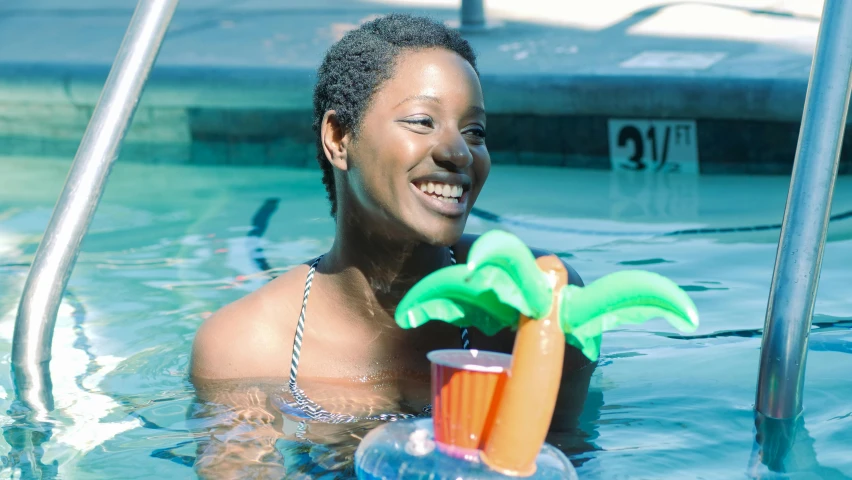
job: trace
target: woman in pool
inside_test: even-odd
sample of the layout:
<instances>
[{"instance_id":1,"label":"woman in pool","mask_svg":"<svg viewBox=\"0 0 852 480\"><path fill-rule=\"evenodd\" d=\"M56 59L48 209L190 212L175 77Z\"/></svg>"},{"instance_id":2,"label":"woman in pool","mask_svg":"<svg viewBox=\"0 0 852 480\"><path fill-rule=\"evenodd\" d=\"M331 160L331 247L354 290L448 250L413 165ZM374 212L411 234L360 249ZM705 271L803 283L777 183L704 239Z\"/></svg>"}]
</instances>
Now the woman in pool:
<instances>
[{"instance_id":1,"label":"woman in pool","mask_svg":"<svg viewBox=\"0 0 852 480\"><path fill-rule=\"evenodd\" d=\"M507 330L490 338L473 329L467 332L442 322L432 322L413 330L403 330L394 323L394 309L410 287L429 273L457 262L464 262L474 237L463 234L467 217L488 176L491 162L486 145L486 113L473 50L458 33L429 19L392 14L361 25L332 46L319 69L314 96L314 127L317 137L318 158L336 224L335 241L327 253L287 272L258 290L218 311L200 327L193 345L191 375L199 389L215 380L286 379L295 401L290 403L302 416L330 423L343 423L360 419L390 419L429 410L429 364L425 353L437 349L466 347L511 353L515 333ZM567 347L564 383L553 427L558 430L562 414L573 415L582 403L593 367L575 348ZM344 412L331 407L342 391L355 400L362 392L364 402L353 400ZM568 266L571 283L582 285L580 276ZM376 383L381 383L382 401L376 401Z\"/></svg>"}]
</instances>

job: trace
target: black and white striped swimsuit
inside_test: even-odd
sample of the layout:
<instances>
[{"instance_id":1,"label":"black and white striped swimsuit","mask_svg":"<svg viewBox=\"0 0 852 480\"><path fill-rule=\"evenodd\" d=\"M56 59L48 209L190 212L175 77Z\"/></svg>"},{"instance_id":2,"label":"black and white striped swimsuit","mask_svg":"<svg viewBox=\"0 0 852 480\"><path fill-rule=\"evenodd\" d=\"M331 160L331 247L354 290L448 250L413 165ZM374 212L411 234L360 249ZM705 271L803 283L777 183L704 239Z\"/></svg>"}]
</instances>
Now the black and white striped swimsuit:
<instances>
[{"instance_id":1,"label":"black and white striped swimsuit","mask_svg":"<svg viewBox=\"0 0 852 480\"><path fill-rule=\"evenodd\" d=\"M304 415L313 420L336 424L378 420L383 421L392 421L415 418L416 414L394 413L365 416L356 416L329 412L308 398L304 391L297 386L297 377L300 353L304 331L306 308L311 287L316 268L322 257L322 255L312 262L306 279L302 305L295 334L288 387L297 407ZM469 348L469 334L467 328L462 328L460 334L464 350ZM431 405L427 405L422 411L422 415L431 415ZM456 264L455 256L451 247L450 250L451 264Z\"/></svg>"}]
</instances>

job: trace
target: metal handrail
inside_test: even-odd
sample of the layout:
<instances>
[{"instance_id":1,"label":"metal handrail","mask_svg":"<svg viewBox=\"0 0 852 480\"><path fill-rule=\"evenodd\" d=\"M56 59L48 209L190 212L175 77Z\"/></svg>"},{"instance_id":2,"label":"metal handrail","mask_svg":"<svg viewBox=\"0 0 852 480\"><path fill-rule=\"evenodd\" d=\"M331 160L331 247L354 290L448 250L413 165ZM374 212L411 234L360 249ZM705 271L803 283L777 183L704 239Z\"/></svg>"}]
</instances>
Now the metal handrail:
<instances>
[{"instance_id":1,"label":"metal handrail","mask_svg":"<svg viewBox=\"0 0 852 480\"><path fill-rule=\"evenodd\" d=\"M484 4L484 0L462 0L460 7L460 23L462 29L477 29L486 27L486 22Z\"/></svg>"},{"instance_id":2,"label":"metal handrail","mask_svg":"<svg viewBox=\"0 0 852 480\"><path fill-rule=\"evenodd\" d=\"M79 252L81 242L87 231L102 195L111 168L118 155L123 140L179 0L139 0L118 52L75 157L65 184L39 246L25 285L16 318L12 350L12 365L19 396L41 406L49 395L50 381L47 365L50 359L53 333L60 302Z\"/></svg>"},{"instance_id":3,"label":"metal handrail","mask_svg":"<svg viewBox=\"0 0 852 480\"><path fill-rule=\"evenodd\" d=\"M809 81L798 144L776 257L762 341L755 410L768 417L778 419L793 419L802 412L802 396L808 340L823 255L831 204L852 85L852 0L825 0Z\"/></svg>"}]
</instances>

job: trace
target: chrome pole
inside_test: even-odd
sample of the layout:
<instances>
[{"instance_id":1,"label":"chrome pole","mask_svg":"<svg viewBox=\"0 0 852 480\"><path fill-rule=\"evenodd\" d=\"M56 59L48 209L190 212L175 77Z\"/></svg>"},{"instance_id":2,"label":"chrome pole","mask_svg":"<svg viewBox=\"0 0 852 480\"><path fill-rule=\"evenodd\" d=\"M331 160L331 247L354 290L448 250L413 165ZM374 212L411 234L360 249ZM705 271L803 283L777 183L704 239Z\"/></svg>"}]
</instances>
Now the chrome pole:
<instances>
[{"instance_id":1,"label":"chrome pole","mask_svg":"<svg viewBox=\"0 0 852 480\"><path fill-rule=\"evenodd\" d=\"M45 368L51 357L51 346L56 317L62 296L79 252L80 245L94 215L112 166L118 155L123 138L130 123L167 29L179 0L139 0L73 162L64 186L39 246L25 285L16 318L12 349L12 365L20 395L38 403L49 391L49 374Z\"/></svg>"},{"instance_id":2,"label":"chrome pole","mask_svg":"<svg viewBox=\"0 0 852 480\"><path fill-rule=\"evenodd\" d=\"M755 410L769 418L787 419L797 417L802 411L802 394L808 341L825 242L831 203L845 127L852 82L852 0L825 0L809 81L798 143L778 247L763 333Z\"/></svg>"},{"instance_id":3,"label":"chrome pole","mask_svg":"<svg viewBox=\"0 0 852 480\"><path fill-rule=\"evenodd\" d=\"M479 28L483 28L486 24L484 4L484 0L462 0L460 10L460 21L462 29Z\"/></svg>"}]
</instances>

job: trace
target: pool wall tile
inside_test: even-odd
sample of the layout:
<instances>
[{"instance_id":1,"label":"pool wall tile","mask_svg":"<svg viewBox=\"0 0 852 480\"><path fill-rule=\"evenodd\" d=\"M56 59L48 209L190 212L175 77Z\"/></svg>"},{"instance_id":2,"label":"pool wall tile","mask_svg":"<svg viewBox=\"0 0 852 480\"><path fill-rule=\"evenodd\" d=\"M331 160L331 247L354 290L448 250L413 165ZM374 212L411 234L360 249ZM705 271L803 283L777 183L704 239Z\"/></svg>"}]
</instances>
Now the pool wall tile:
<instances>
[{"instance_id":1,"label":"pool wall tile","mask_svg":"<svg viewBox=\"0 0 852 480\"><path fill-rule=\"evenodd\" d=\"M294 110L247 108L185 108L177 106L152 107L143 103L138 108L121 149L120 161L150 163L189 163L199 165L231 165L317 168L311 110ZM521 165L597 169L610 169L607 116L567 116L501 113L489 115L487 144L494 165ZM790 174L796 150L799 130L799 122L721 119L697 119L700 173L705 174ZM93 105L64 105L0 102L0 154L73 159L92 113ZM852 173L852 136L845 136L838 173Z\"/></svg>"}]
</instances>

